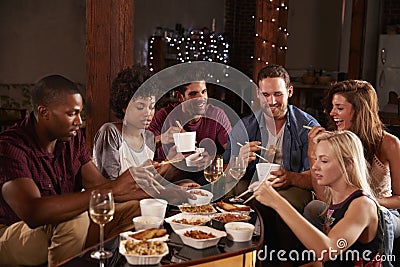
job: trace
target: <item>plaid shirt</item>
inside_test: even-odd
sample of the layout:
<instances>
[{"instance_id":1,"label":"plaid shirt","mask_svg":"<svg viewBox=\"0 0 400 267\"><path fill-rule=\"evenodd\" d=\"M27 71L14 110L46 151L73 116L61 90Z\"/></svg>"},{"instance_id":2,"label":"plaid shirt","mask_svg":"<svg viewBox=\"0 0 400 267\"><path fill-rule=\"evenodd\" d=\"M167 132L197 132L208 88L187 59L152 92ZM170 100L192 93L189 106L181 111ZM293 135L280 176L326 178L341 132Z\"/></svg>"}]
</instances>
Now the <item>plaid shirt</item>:
<instances>
[{"instance_id":1,"label":"plaid shirt","mask_svg":"<svg viewBox=\"0 0 400 267\"><path fill-rule=\"evenodd\" d=\"M57 142L53 153L49 153L42 149L39 144L39 140L35 130L36 120L32 112L25 120L0 134L0 189L5 182L18 178L25 177L32 178L39 190L42 196L47 196L81 191L82 187L82 178L80 174L80 167L91 160L90 156L86 148L83 133L79 130L76 136L67 142ZM0 190L0 224L10 225L20 220L14 212L4 200Z\"/></svg>"}]
</instances>

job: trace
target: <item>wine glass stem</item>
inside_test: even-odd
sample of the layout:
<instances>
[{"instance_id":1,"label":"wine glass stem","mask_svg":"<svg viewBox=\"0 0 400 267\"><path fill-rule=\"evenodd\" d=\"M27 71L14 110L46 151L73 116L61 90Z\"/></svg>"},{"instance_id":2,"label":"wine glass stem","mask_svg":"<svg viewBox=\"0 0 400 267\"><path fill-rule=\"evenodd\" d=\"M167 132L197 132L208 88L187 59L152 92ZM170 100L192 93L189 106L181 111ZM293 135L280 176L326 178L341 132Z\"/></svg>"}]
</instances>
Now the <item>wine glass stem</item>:
<instances>
[{"instance_id":1,"label":"wine glass stem","mask_svg":"<svg viewBox=\"0 0 400 267\"><path fill-rule=\"evenodd\" d=\"M214 183L216 182L211 182L210 186L211 192L213 195L213 201L215 201L214 188Z\"/></svg>"},{"instance_id":2,"label":"wine glass stem","mask_svg":"<svg viewBox=\"0 0 400 267\"><path fill-rule=\"evenodd\" d=\"M104 250L104 224L100 224L100 253L103 254Z\"/></svg>"}]
</instances>

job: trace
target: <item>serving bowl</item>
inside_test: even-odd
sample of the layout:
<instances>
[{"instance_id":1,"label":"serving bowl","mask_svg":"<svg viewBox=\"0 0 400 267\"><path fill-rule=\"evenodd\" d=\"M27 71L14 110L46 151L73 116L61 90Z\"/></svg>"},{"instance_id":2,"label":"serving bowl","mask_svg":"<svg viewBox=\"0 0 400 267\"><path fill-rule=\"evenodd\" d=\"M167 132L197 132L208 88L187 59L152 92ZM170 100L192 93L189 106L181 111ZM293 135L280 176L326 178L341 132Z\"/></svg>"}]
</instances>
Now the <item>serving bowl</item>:
<instances>
[{"instance_id":1,"label":"serving bowl","mask_svg":"<svg viewBox=\"0 0 400 267\"><path fill-rule=\"evenodd\" d=\"M119 250L120 254L124 255L128 263L132 265L154 265L159 263L163 257L169 253L168 245L164 242L154 241L139 241L125 240L121 240L120 243ZM158 251L159 253L152 255L140 255L135 253L135 252L128 249L128 251L126 247L131 248L135 245L139 245L139 244L143 246L143 249L140 251L146 251L146 249L150 250L149 248L156 246L159 248Z\"/></svg>"},{"instance_id":2,"label":"serving bowl","mask_svg":"<svg viewBox=\"0 0 400 267\"><path fill-rule=\"evenodd\" d=\"M194 226L203 225L204 225L212 219L208 216L204 215L195 215L182 213L178 213L178 214L172 216L165 219L166 222L170 224L171 227L174 232L181 229L190 228Z\"/></svg>"},{"instance_id":3,"label":"serving bowl","mask_svg":"<svg viewBox=\"0 0 400 267\"><path fill-rule=\"evenodd\" d=\"M202 249L210 247L217 245L221 238L227 236L226 232L218 230L205 226L196 226L194 227L182 229L175 231L176 234L178 234L184 244L191 247L198 249ZM194 238L197 234L204 235L213 236L208 238Z\"/></svg>"},{"instance_id":4,"label":"serving bowl","mask_svg":"<svg viewBox=\"0 0 400 267\"><path fill-rule=\"evenodd\" d=\"M188 199L189 204L196 205L202 205L209 204L211 201L213 197L213 194L210 192L206 190L202 189L197 189L197 188L195 189L191 189L187 191L188 193L192 194L197 198L195 199Z\"/></svg>"},{"instance_id":5,"label":"serving bowl","mask_svg":"<svg viewBox=\"0 0 400 267\"><path fill-rule=\"evenodd\" d=\"M154 228L160 228L163 222L163 218L158 217L154 216L140 216L132 218L135 228L136 231L145 229Z\"/></svg>"},{"instance_id":6,"label":"serving bowl","mask_svg":"<svg viewBox=\"0 0 400 267\"><path fill-rule=\"evenodd\" d=\"M227 238L232 241L239 242L246 242L251 240L255 226L249 223L243 222L231 222L225 224L225 229L227 234Z\"/></svg>"}]
</instances>

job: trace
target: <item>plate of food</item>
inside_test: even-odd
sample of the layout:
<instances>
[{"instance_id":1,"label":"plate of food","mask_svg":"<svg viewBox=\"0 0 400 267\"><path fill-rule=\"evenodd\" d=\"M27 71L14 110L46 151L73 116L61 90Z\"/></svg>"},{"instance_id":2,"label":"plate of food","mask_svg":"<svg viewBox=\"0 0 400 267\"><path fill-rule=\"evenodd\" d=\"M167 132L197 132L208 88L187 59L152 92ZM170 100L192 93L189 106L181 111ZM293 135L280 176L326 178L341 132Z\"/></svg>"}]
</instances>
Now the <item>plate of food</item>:
<instances>
[{"instance_id":1,"label":"plate of food","mask_svg":"<svg viewBox=\"0 0 400 267\"><path fill-rule=\"evenodd\" d=\"M209 216L205 215L196 215L184 213L179 213L177 214L172 216L165 219L166 222L170 224L171 228L175 231L180 229L194 227L192 226L204 225L212 219Z\"/></svg>"},{"instance_id":2,"label":"plate of food","mask_svg":"<svg viewBox=\"0 0 400 267\"><path fill-rule=\"evenodd\" d=\"M223 213L218 213L213 216L212 217L212 227L213 227L220 230L225 230L224 227L225 224L231 222L246 222L250 220L252 218L248 215L243 213L235 212L225 212Z\"/></svg>"},{"instance_id":3,"label":"plate of food","mask_svg":"<svg viewBox=\"0 0 400 267\"><path fill-rule=\"evenodd\" d=\"M210 247L217 245L221 238L227 236L226 232L214 229L210 227L204 226L194 226L194 227L177 230L176 232L179 236L184 244L197 249L202 249Z\"/></svg>"},{"instance_id":4,"label":"plate of food","mask_svg":"<svg viewBox=\"0 0 400 267\"><path fill-rule=\"evenodd\" d=\"M134 265L154 265L159 263L163 257L169 253L168 247L166 243L162 241L143 241L125 240L121 240L120 243L119 250L120 254L125 256L129 264Z\"/></svg>"},{"instance_id":5,"label":"plate of food","mask_svg":"<svg viewBox=\"0 0 400 267\"><path fill-rule=\"evenodd\" d=\"M164 241L168 240L169 235L167 234L167 230L165 229L154 228L150 228L148 229L142 230L134 232L130 231L120 233L121 238L124 239L136 241Z\"/></svg>"},{"instance_id":6,"label":"plate of food","mask_svg":"<svg viewBox=\"0 0 400 267\"><path fill-rule=\"evenodd\" d=\"M217 212L217 210L210 204L200 205L184 204L179 206L179 210L183 213L196 214L212 214Z\"/></svg>"},{"instance_id":7,"label":"plate of food","mask_svg":"<svg viewBox=\"0 0 400 267\"><path fill-rule=\"evenodd\" d=\"M221 201L220 201L216 203L216 205L218 210L223 213L230 212L237 212L249 215L250 213L255 211L251 209L250 206L239 204L234 204L228 203Z\"/></svg>"}]
</instances>

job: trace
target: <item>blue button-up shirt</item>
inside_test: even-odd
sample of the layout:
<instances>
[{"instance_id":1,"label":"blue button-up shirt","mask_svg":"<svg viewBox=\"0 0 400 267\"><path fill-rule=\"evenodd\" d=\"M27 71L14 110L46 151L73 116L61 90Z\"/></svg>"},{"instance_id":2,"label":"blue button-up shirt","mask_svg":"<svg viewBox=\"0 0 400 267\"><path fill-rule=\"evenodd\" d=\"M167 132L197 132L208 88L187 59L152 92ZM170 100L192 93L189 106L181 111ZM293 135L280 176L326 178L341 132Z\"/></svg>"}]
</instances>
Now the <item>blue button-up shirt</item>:
<instances>
[{"instance_id":1,"label":"blue button-up shirt","mask_svg":"<svg viewBox=\"0 0 400 267\"><path fill-rule=\"evenodd\" d=\"M286 117L286 121L283 138L282 151L282 160L285 170L299 173L309 169L309 165L307 153L308 151L308 129L303 128L303 125L312 126L318 126L320 125L316 119L309 114L292 105L288 105ZM239 154L240 147L237 143L244 144L248 141L261 141L264 148L268 143L268 132L266 128L266 124L262 110L258 110L254 114L244 117L235 125L230 133L226 149L224 155L224 162L229 163L230 156ZM255 174L256 165L260 159L256 157L256 160L251 162L247 168L246 173L242 179L246 179L251 180ZM260 150L256 152L260 155Z\"/></svg>"}]
</instances>

